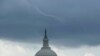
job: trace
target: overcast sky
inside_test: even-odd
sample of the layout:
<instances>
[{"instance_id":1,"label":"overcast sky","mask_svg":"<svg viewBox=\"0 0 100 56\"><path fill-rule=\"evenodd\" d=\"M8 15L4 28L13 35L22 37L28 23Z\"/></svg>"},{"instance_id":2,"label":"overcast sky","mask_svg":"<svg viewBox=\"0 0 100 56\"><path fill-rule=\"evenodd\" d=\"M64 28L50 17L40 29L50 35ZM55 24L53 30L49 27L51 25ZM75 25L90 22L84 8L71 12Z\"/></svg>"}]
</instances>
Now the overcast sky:
<instances>
[{"instance_id":1,"label":"overcast sky","mask_svg":"<svg viewBox=\"0 0 100 56\"><path fill-rule=\"evenodd\" d=\"M78 55L74 53L74 51L78 53L81 51L84 51L81 53L85 53L86 51L86 55L84 54L79 54L79 56L90 56L88 55L100 56L100 54L97 53L100 52L100 16L100 1L98 0L0 0L0 39L2 43L3 41L3 45L0 43L1 46L6 45L4 44L6 41L10 41L9 44L12 45L13 48L16 48L16 46L14 46L13 47L12 42L17 45L19 45L15 43L17 42L20 44L21 43L23 43L27 45L27 43L31 43L30 44L28 48L29 48L30 52L32 51L30 47L31 46L35 46L35 44L40 45L44 36L44 31L45 27L47 29L48 37L50 41L50 44L55 47L53 47L54 50L56 50L54 49L62 51L64 50L63 54L64 55L60 55L58 52L59 56L73 56L69 53L72 52L74 55L75 56L78 56ZM92 51L94 52L87 53L88 51L83 49L88 49L88 47L90 52L92 48ZM71 49L72 47L71 52L69 49L70 47ZM11 56L10 53L8 56ZM4 56L2 55L4 54L0 55L0 56ZM24 49L25 47L25 46L23 47ZM4 52L2 51L0 51L0 52ZM61 47L56 47L59 46ZM21 47L23 46L19 46ZM38 47L40 47L39 45ZM64 52L67 51L65 53ZM30 54L26 54L28 55ZM8 55L4 55L6 56ZM61 48L62 47L64 48ZM38 48L37 49L38 51ZM77 51L78 50L80 51ZM93 53L95 54L92 54ZM31 53L30 55L31 56Z\"/></svg>"}]
</instances>

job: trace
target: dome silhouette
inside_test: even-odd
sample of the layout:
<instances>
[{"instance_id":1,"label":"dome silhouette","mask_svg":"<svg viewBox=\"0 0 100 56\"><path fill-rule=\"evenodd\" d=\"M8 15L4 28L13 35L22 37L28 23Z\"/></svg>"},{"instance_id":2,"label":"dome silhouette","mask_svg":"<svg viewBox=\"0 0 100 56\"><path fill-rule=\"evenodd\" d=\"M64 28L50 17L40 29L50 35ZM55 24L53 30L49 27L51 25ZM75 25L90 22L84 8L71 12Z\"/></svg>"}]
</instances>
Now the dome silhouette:
<instances>
[{"instance_id":1,"label":"dome silhouette","mask_svg":"<svg viewBox=\"0 0 100 56\"><path fill-rule=\"evenodd\" d=\"M45 35L43 41L43 48L42 46L41 50L40 50L34 55L37 56L57 56L57 55L49 46L48 42L49 42L47 37L47 33L45 29Z\"/></svg>"}]
</instances>

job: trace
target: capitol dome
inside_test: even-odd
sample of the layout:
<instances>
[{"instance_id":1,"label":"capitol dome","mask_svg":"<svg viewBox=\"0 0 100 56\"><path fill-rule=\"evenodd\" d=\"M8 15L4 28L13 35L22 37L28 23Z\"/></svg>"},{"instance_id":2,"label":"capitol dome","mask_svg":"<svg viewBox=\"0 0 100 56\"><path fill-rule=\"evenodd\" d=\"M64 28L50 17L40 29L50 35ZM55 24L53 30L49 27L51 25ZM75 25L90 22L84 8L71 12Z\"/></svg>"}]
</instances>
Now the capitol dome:
<instances>
[{"instance_id":1,"label":"capitol dome","mask_svg":"<svg viewBox=\"0 0 100 56\"><path fill-rule=\"evenodd\" d=\"M57 54L49 47L48 40L46 32L46 29L45 31L45 35L43 41L43 48L42 46L41 50L40 50L34 55L37 56L57 56Z\"/></svg>"}]
</instances>

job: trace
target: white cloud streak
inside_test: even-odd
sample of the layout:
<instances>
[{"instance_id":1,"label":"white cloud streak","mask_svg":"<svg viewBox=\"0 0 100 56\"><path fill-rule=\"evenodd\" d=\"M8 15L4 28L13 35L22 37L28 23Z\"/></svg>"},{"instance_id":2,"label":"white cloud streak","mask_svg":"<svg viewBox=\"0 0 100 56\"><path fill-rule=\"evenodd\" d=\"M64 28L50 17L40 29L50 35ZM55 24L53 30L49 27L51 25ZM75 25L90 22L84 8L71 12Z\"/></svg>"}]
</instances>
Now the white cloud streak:
<instances>
[{"instance_id":1,"label":"white cloud streak","mask_svg":"<svg viewBox=\"0 0 100 56\"><path fill-rule=\"evenodd\" d=\"M57 20L62 23L64 22L61 20L62 19L56 16L47 14L40 9L39 7L35 7L35 8L37 11L38 12L42 15L44 16L51 17Z\"/></svg>"},{"instance_id":2,"label":"white cloud streak","mask_svg":"<svg viewBox=\"0 0 100 56\"><path fill-rule=\"evenodd\" d=\"M34 9L40 14L47 17L50 17L58 21L59 21L59 22L64 24L64 23L61 18L60 18L57 16L52 15L48 14L41 10L37 4L36 5L34 1L34 4L33 1L29 0L28 1L31 7L31 9ZM37 2L36 1L36 3L37 3Z\"/></svg>"}]
</instances>

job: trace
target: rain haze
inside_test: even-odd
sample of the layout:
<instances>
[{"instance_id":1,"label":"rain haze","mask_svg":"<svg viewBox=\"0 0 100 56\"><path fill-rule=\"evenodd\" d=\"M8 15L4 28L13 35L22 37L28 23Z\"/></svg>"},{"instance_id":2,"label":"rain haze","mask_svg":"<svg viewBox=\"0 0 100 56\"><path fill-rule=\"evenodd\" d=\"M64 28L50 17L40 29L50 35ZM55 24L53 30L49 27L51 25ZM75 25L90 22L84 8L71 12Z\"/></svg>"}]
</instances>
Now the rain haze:
<instances>
[{"instance_id":1,"label":"rain haze","mask_svg":"<svg viewBox=\"0 0 100 56\"><path fill-rule=\"evenodd\" d=\"M56 52L58 56L100 56L100 18L100 0L0 0L0 56L34 56L37 51L42 47L42 42L44 35L44 31L46 27L47 30L47 34L49 39L50 45L51 48Z\"/></svg>"}]
</instances>

